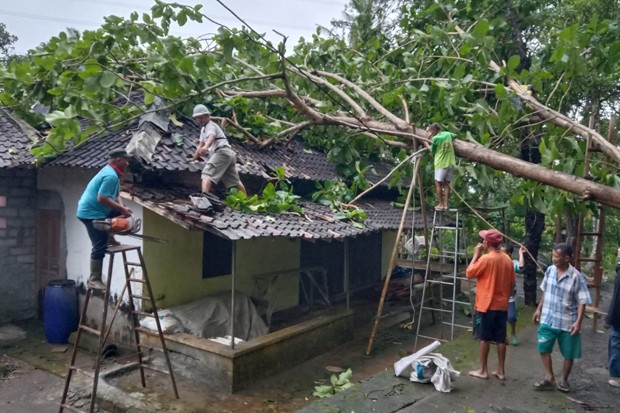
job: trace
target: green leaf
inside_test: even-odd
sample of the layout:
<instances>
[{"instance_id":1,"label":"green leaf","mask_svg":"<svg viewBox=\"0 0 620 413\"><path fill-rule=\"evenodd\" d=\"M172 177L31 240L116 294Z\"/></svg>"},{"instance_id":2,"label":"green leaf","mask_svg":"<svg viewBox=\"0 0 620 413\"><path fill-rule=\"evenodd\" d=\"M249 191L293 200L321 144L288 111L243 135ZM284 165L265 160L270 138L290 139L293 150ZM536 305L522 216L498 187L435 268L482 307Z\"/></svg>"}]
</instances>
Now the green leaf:
<instances>
[{"instance_id":1,"label":"green leaf","mask_svg":"<svg viewBox=\"0 0 620 413\"><path fill-rule=\"evenodd\" d=\"M66 116L64 112L56 110L56 111L51 112L45 116L45 120L51 125L53 125L58 122L66 119Z\"/></svg>"},{"instance_id":2,"label":"green leaf","mask_svg":"<svg viewBox=\"0 0 620 413\"><path fill-rule=\"evenodd\" d=\"M519 65L521 61L519 56L518 55L514 55L510 57L508 61L507 66L509 73L512 73Z\"/></svg>"},{"instance_id":3,"label":"green leaf","mask_svg":"<svg viewBox=\"0 0 620 413\"><path fill-rule=\"evenodd\" d=\"M484 19L482 19L478 21L476 25L472 31L472 35L476 37L482 37L486 35L488 33L490 26L488 21Z\"/></svg>"},{"instance_id":4,"label":"green leaf","mask_svg":"<svg viewBox=\"0 0 620 413\"><path fill-rule=\"evenodd\" d=\"M102 73L99 83L104 88L110 88L115 82L117 78L115 74L107 71Z\"/></svg>"}]
</instances>

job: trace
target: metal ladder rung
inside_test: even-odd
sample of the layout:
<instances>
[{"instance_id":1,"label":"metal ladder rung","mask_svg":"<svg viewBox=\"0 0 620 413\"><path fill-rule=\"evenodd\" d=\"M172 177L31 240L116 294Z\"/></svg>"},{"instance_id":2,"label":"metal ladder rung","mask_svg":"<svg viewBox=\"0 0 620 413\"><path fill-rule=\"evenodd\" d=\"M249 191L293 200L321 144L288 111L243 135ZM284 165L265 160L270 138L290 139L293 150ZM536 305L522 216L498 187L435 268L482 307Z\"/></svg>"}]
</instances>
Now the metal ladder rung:
<instances>
[{"instance_id":1,"label":"metal ladder rung","mask_svg":"<svg viewBox=\"0 0 620 413\"><path fill-rule=\"evenodd\" d=\"M584 236L603 236L604 234L600 232L582 232L581 235Z\"/></svg>"},{"instance_id":2,"label":"metal ladder rung","mask_svg":"<svg viewBox=\"0 0 620 413\"><path fill-rule=\"evenodd\" d=\"M434 280L426 280L427 283L434 284L450 285L451 286L455 285L455 283L451 282L442 281Z\"/></svg>"},{"instance_id":3,"label":"metal ladder rung","mask_svg":"<svg viewBox=\"0 0 620 413\"><path fill-rule=\"evenodd\" d=\"M457 300L445 299L446 298L442 299L442 302L450 302L450 303L454 302L456 304L468 305L471 303Z\"/></svg>"},{"instance_id":4,"label":"metal ladder rung","mask_svg":"<svg viewBox=\"0 0 620 413\"><path fill-rule=\"evenodd\" d=\"M101 334L101 332L100 331L87 326L82 324L77 327L88 332L95 335L100 336Z\"/></svg>"},{"instance_id":5,"label":"metal ladder rung","mask_svg":"<svg viewBox=\"0 0 620 413\"><path fill-rule=\"evenodd\" d=\"M460 226L435 226L434 229L447 230L460 230L463 228Z\"/></svg>"},{"instance_id":6,"label":"metal ladder rung","mask_svg":"<svg viewBox=\"0 0 620 413\"><path fill-rule=\"evenodd\" d=\"M440 308L434 307L427 307L425 306L421 308L424 309L426 309L434 311L450 313L452 313L452 310L448 310Z\"/></svg>"},{"instance_id":7,"label":"metal ladder rung","mask_svg":"<svg viewBox=\"0 0 620 413\"><path fill-rule=\"evenodd\" d=\"M593 257L587 257L583 258L578 259L582 262L597 262L598 260L597 258Z\"/></svg>"},{"instance_id":8,"label":"metal ladder rung","mask_svg":"<svg viewBox=\"0 0 620 413\"><path fill-rule=\"evenodd\" d=\"M468 326L462 325L455 323L454 324L446 322L447 321L442 321L442 324L449 325L466 329L468 329L472 328L472 326Z\"/></svg>"},{"instance_id":9,"label":"metal ladder rung","mask_svg":"<svg viewBox=\"0 0 620 413\"><path fill-rule=\"evenodd\" d=\"M142 264L138 262L139 263L133 262L125 262L125 265L128 266L143 267L143 265Z\"/></svg>"}]
</instances>

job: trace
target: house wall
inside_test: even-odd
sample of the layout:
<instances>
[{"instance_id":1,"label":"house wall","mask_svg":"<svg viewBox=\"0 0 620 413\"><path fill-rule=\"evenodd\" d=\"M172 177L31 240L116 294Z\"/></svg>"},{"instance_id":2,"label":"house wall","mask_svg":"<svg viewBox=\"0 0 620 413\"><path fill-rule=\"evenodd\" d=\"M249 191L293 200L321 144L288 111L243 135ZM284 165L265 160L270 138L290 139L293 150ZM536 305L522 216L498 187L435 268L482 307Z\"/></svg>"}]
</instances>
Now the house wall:
<instances>
[{"instance_id":1,"label":"house wall","mask_svg":"<svg viewBox=\"0 0 620 413\"><path fill-rule=\"evenodd\" d=\"M35 317L37 313L37 299L35 265L36 233L36 193L35 189L36 171L24 169L0 169L0 325L9 322L22 320Z\"/></svg>"},{"instance_id":2,"label":"house wall","mask_svg":"<svg viewBox=\"0 0 620 413\"><path fill-rule=\"evenodd\" d=\"M84 284L88 278L90 270L90 258L91 244L84 226L76 217L77 204L84 189L92 177L96 174L98 170L74 168L46 167L39 171L37 186L38 190L50 191L59 195L62 199L62 203L59 207L63 209L62 214L65 218L63 231L66 242L62 243L66 245L66 278L75 280L77 285ZM121 256L115 258L111 291L113 296L118 294L122 291L125 279ZM130 201L124 200L125 205L132 210L135 218L142 218L142 207ZM142 246L142 240L131 237L124 236L116 238L124 244ZM104 260L104 281L107 277L109 258L107 254ZM133 259L130 252L127 259ZM140 275L139 268L135 275Z\"/></svg>"},{"instance_id":3,"label":"house wall","mask_svg":"<svg viewBox=\"0 0 620 413\"><path fill-rule=\"evenodd\" d=\"M145 235L151 236L167 240L167 244L145 243L144 253L146 261L149 265L149 277L160 309L187 303L205 296L231 290L232 276L228 275L203 279L202 271L203 232L187 230L152 212L144 210L144 223ZM254 275L300 269L300 241L277 237L270 237L236 241L235 263L236 267L236 290L252 295L254 287ZM272 288L278 291L273 302L276 311L298 305L298 275L278 277Z\"/></svg>"}]
</instances>

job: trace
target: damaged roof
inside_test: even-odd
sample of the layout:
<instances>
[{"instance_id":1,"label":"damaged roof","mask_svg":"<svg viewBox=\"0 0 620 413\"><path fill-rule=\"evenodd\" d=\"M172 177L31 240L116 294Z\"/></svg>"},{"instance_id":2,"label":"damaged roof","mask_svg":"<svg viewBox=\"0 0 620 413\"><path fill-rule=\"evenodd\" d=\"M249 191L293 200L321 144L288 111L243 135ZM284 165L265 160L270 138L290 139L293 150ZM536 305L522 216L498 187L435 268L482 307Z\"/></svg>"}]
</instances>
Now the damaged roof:
<instances>
[{"instance_id":1,"label":"damaged roof","mask_svg":"<svg viewBox=\"0 0 620 413\"><path fill-rule=\"evenodd\" d=\"M195 210L189 200L192 190L180 187L170 188L156 188L133 185L124 185L122 196L127 198L187 229L195 229L209 231L227 239L234 240L273 236L319 240L342 239L378 231L390 229L397 230L400 224L402 209L393 207L388 201L374 200L359 203L360 207L367 213L367 218L363 227L356 227L352 222L335 220L329 207L307 201L299 202L304 209L304 215L289 213L270 214L241 212L228 209L210 216ZM409 229L414 221L416 229L423 229L420 213L409 213L405 225Z\"/></svg>"},{"instance_id":2,"label":"damaged roof","mask_svg":"<svg viewBox=\"0 0 620 413\"><path fill-rule=\"evenodd\" d=\"M30 154L29 150L32 145L36 131L25 123L17 120L4 108L0 108L0 168L9 168L31 164L34 160L33 156Z\"/></svg>"},{"instance_id":3,"label":"damaged roof","mask_svg":"<svg viewBox=\"0 0 620 413\"><path fill-rule=\"evenodd\" d=\"M112 148L126 147L137 132L144 131L148 135L160 135L155 137L156 145L147 164L156 170L200 172L204 166L204 162L189 162L188 158L193 155L200 135L200 126L192 119L183 119L183 122L170 120L167 133L148 121L139 126L135 125L111 132L105 137L91 138L49 163L50 166L58 166L92 168L101 168L108 162L107 154ZM241 142L235 139L230 139L233 148L237 154L237 167L240 174L268 178L278 166L284 168L288 179L323 181L336 178L338 174L335 167L328 163L325 153L305 148L301 139L292 139L286 143L274 143L263 147L251 141ZM383 165L377 165L366 175L370 182L375 182L390 171L390 167Z\"/></svg>"}]
</instances>

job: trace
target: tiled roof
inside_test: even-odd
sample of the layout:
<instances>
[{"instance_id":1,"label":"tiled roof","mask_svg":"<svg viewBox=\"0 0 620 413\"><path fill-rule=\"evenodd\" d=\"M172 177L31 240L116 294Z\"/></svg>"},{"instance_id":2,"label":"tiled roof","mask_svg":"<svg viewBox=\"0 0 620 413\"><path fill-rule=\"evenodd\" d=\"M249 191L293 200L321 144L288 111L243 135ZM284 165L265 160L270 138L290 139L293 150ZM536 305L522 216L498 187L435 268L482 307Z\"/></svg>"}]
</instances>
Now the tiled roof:
<instances>
[{"instance_id":1,"label":"tiled roof","mask_svg":"<svg viewBox=\"0 0 620 413\"><path fill-rule=\"evenodd\" d=\"M27 125L23 125L18 122L4 109L0 107L0 168L8 168L32 163L34 159L29 150L32 144L30 135L34 134L34 128L32 132L26 131Z\"/></svg>"},{"instance_id":2,"label":"tiled roof","mask_svg":"<svg viewBox=\"0 0 620 413\"><path fill-rule=\"evenodd\" d=\"M243 175L251 175L266 178L278 167L284 167L288 179L322 181L338 177L335 167L327 162L327 156L320 151L304 149L301 139L294 139L286 144L274 144L262 147L252 142L241 142L231 138L231 144L237 153L238 172ZM170 122L169 132L164 134L154 152L151 166L158 170L199 172L204 167L204 162L188 162L187 158L192 156L195 150L200 131L199 125L190 119L184 119L182 128ZM106 163L109 150L118 147L123 147L128 144L132 136L138 129L137 124L111 133L107 136L89 139L75 148L56 158L49 165L91 168L102 168ZM369 172L367 176L371 182L376 182L389 171L389 166L377 165L375 169L379 175Z\"/></svg>"},{"instance_id":3,"label":"tiled roof","mask_svg":"<svg viewBox=\"0 0 620 413\"><path fill-rule=\"evenodd\" d=\"M196 229L209 231L232 240L271 236L311 239L342 239L387 229L398 229L401 220L402 210L391 206L389 202L378 200L363 202L357 204L368 214L363 228L355 227L351 222L334 220L332 211L328 207L307 201L301 202L304 212L303 216L296 214L263 214L234 211L229 208L212 216L202 214L194 209L188 199L192 191L183 187L167 188L147 188L134 185L124 185L122 195L187 229ZM420 230L423 226L420 214L415 215L415 227ZM409 213L405 226L410 229L414 213Z\"/></svg>"}]
</instances>

